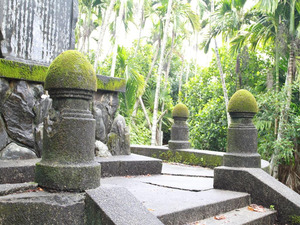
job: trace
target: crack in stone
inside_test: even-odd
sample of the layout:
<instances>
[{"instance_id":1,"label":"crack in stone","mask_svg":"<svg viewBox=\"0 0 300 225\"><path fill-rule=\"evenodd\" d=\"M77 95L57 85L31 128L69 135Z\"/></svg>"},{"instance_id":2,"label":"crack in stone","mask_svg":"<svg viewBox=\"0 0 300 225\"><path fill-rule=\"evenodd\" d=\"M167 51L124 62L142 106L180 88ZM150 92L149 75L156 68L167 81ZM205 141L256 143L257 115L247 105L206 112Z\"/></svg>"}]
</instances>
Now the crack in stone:
<instances>
[{"instance_id":1,"label":"crack in stone","mask_svg":"<svg viewBox=\"0 0 300 225\"><path fill-rule=\"evenodd\" d=\"M213 176L207 175L197 175L183 174L176 174L172 173L174 174L168 173L162 173L162 175L176 176L191 177L196 177L209 178L213 178Z\"/></svg>"},{"instance_id":2,"label":"crack in stone","mask_svg":"<svg viewBox=\"0 0 300 225\"><path fill-rule=\"evenodd\" d=\"M197 189L198 190L194 189L186 189L177 187L173 187L164 185L157 184L149 182L141 182L143 183L155 186L166 188L178 190L185 191L196 192L200 192L212 190L214 188L209 188L201 190Z\"/></svg>"}]
</instances>

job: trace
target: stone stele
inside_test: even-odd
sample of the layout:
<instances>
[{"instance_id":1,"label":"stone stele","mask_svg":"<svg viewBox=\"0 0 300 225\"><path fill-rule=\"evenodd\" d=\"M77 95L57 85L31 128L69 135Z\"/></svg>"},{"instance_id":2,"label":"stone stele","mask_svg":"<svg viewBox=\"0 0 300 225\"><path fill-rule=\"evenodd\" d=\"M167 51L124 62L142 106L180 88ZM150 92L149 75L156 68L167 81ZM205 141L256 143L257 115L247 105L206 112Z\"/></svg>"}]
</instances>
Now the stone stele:
<instances>
[{"instance_id":1,"label":"stone stele","mask_svg":"<svg viewBox=\"0 0 300 225\"><path fill-rule=\"evenodd\" d=\"M75 43L75 28L77 20L78 10L78 0L53 0L49 1L43 0L0 0L0 56L10 60L38 64L49 65L57 55L66 50L70 49L74 49Z\"/></svg>"}]
</instances>

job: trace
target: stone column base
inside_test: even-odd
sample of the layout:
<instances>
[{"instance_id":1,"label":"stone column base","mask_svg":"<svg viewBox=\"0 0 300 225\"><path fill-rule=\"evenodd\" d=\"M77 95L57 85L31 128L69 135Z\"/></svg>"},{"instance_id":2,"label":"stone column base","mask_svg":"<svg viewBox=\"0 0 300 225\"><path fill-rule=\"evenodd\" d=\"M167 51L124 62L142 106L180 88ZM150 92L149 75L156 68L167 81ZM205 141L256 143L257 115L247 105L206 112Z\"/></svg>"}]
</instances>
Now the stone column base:
<instances>
[{"instance_id":1,"label":"stone column base","mask_svg":"<svg viewBox=\"0 0 300 225\"><path fill-rule=\"evenodd\" d=\"M45 188L58 190L65 191L83 191L89 189L97 188L100 184L101 171L101 167L99 163L94 162L82 164L49 164L41 162L36 164L35 173L35 180L40 186Z\"/></svg>"},{"instance_id":2,"label":"stone column base","mask_svg":"<svg viewBox=\"0 0 300 225\"><path fill-rule=\"evenodd\" d=\"M252 153L248 154L242 153L225 153L223 159L223 164L224 166L235 167L257 168L261 168L261 158L259 154L257 153Z\"/></svg>"},{"instance_id":3,"label":"stone column base","mask_svg":"<svg viewBox=\"0 0 300 225\"><path fill-rule=\"evenodd\" d=\"M190 142L188 141L178 141L170 140L168 143L168 145L169 149L173 150L180 149L189 149L190 147Z\"/></svg>"}]
</instances>

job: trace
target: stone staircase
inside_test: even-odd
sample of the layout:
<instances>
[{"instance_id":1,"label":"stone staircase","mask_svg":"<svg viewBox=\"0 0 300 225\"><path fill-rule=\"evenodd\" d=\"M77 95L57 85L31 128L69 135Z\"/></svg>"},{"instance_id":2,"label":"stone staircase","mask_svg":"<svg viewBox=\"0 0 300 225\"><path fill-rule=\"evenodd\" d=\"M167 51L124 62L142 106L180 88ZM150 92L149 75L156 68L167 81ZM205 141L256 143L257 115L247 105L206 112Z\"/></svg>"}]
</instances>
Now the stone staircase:
<instances>
[{"instance_id":1,"label":"stone staircase","mask_svg":"<svg viewBox=\"0 0 300 225\"><path fill-rule=\"evenodd\" d=\"M110 187L112 186L125 187L132 194L153 214L164 224L169 225L180 225L187 224L191 225L230 224L250 224L273 225L276 218L276 211L267 209L263 212L257 212L249 210L248 207L251 203L250 196L248 193L237 192L213 189L213 170L199 167L194 167L182 165L174 165L163 163L162 175L133 176L105 178L101 180L102 185ZM215 216L219 216L220 220L215 219Z\"/></svg>"}]
</instances>

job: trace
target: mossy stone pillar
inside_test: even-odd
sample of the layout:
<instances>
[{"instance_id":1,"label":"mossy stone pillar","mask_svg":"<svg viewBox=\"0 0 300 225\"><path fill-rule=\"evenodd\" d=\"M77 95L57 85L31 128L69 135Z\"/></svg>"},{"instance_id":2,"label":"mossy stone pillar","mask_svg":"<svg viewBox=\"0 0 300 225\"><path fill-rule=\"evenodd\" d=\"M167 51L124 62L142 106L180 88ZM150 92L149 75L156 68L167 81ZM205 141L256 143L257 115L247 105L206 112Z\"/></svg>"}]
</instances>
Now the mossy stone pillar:
<instances>
[{"instance_id":1,"label":"mossy stone pillar","mask_svg":"<svg viewBox=\"0 0 300 225\"><path fill-rule=\"evenodd\" d=\"M172 125L171 132L171 139L168 143L169 147L169 149L173 150L180 149L186 149L190 148L189 135L189 130L188 126L186 122L188 118L189 114L188 108L183 104L179 102L174 108L172 112L172 116L174 120L174 124Z\"/></svg>"},{"instance_id":2,"label":"mossy stone pillar","mask_svg":"<svg viewBox=\"0 0 300 225\"><path fill-rule=\"evenodd\" d=\"M96 76L92 66L82 54L74 50L70 50L60 54L52 63L48 70L45 82L45 89L49 91L50 96L53 100L52 107L47 118L44 120L43 143L43 152L41 162L36 165L35 179L39 186L50 189L65 191L83 191L87 189L95 188L100 185L100 164L94 161L95 125L95 121L91 112L92 102L92 98L97 86Z\"/></svg>"},{"instance_id":3,"label":"mossy stone pillar","mask_svg":"<svg viewBox=\"0 0 300 225\"><path fill-rule=\"evenodd\" d=\"M257 113L258 109L256 101L253 95L249 91L245 90L238 90L232 97L229 102L228 106L228 110L232 120L228 130L227 141L227 152L224 156L223 163L224 166L233 167L261 168L261 160L260 156L257 152L257 130L252 122L253 116Z\"/></svg>"}]
</instances>

